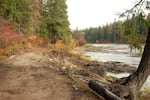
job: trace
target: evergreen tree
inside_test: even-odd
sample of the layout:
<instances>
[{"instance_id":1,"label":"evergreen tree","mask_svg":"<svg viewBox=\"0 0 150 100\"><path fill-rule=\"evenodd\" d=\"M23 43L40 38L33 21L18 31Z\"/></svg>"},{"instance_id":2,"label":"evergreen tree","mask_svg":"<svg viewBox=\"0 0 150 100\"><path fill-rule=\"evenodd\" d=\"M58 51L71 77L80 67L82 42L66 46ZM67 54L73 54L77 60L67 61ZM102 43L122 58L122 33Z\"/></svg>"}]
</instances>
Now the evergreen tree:
<instances>
[{"instance_id":1,"label":"evergreen tree","mask_svg":"<svg viewBox=\"0 0 150 100\"><path fill-rule=\"evenodd\" d=\"M56 41L57 40L64 40L62 41L66 42L70 40L71 32L69 28L69 23L67 13L67 9L66 0L47 0L44 4L44 21L43 26L46 28L42 29L41 28L41 32L42 36L46 36L46 37L48 36L52 41L54 44Z\"/></svg>"},{"instance_id":2,"label":"evergreen tree","mask_svg":"<svg viewBox=\"0 0 150 100\"><path fill-rule=\"evenodd\" d=\"M41 16L43 8L43 6L42 8L43 4L42 0L32 0L32 14L31 21L31 25L30 29L32 33L37 33L35 32L39 31L41 23L42 23L41 18L42 20L42 14Z\"/></svg>"},{"instance_id":3,"label":"evergreen tree","mask_svg":"<svg viewBox=\"0 0 150 100\"><path fill-rule=\"evenodd\" d=\"M143 16L143 15L139 14L141 15L137 15L124 21L116 21L110 24L107 24L101 27L100 26L98 27L86 29L82 30L85 32L85 37L86 41L90 43L95 43L98 39L98 41L115 42L121 42L132 43L128 41L134 41L140 43L145 43L142 41L145 41L144 37L146 37L147 28L146 23L142 20L145 20ZM137 38L133 39L135 38L132 38L132 36ZM136 35L134 34L135 32L136 34Z\"/></svg>"},{"instance_id":4,"label":"evergreen tree","mask_svg":"<svg viewBox=\"0 0 150 100\"><path fill-rule=\"evenodd\" d=\"M31 6L32 6L31 0L1 0L0 3L0 16L2 16L15 26L20 33L20 31L24 31L28 28L29 28L30 21L31 15L31 8L32 10Z\"/></svg>"}]
</instances>

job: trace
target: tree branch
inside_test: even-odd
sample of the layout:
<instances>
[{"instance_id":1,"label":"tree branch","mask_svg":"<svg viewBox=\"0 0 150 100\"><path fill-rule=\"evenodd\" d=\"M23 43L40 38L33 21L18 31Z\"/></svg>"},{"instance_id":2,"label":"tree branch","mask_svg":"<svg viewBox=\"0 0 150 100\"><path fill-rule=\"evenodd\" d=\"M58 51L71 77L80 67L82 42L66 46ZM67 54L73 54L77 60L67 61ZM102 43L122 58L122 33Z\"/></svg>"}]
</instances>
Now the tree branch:
<instances>
[{"instance_id":1,"label":"tree branch","mask_svg":"<svg viewBox=\"0 0 150 100\"><path fill-rule=\"evenodd\" d=\"M121 16L119 17L122 17L126 14L132 12L134 12L132 11L140 5L144 5L142 4L146 1L144 0L139 0L141 1L137 1L139 2L135 4L136 5L131 8L132 9L127 10L119 15ZM140 7L141 9L141 6Z\"/></svg>"}]
</instances>

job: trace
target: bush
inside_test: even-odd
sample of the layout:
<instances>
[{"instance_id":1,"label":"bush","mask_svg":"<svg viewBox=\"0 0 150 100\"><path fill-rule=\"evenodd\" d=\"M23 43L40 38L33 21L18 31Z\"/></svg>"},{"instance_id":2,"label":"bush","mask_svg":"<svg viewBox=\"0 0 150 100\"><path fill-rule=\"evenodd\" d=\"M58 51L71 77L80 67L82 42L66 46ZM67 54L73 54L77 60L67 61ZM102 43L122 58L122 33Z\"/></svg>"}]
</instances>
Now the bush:
<instances>
[{"instance_id":1,"label":"bush","mask_svg":"<svg viewBox=\"0 0 150 100\"><path fill-rule=\"evenodd\" d=\"M82 45L86 44L85 35L84 37L85 33L80 31L75 31L73 34L73 38L75 41L77 46L84 46Z\"/></svg>"}]
</instances>

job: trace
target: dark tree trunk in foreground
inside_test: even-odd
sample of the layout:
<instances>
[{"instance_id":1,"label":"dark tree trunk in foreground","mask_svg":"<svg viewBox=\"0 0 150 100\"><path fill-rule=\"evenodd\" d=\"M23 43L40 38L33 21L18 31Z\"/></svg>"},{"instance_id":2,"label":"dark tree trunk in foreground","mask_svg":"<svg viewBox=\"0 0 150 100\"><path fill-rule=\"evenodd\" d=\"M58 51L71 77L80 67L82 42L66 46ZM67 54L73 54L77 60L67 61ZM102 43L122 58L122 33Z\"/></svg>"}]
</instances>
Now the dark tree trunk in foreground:
<instances>
[{"instance_id":1,"label":"dark tree trunk in foreground","mask_svg":"<svg viewBox=\"0 0 150 100\"><path fill-rule=\"evenodd\" d=\"M129 76L130 77L120 79L115 82L115 83L119 83L118 84L130 87L134 95L136 95L136 94L141 88L144 84L148 77L150 73L150 27L149 25L148 30L147 38L143 54L141 60L141 61L137 70L135 71L137 72L135 72ZM150 17L150 14L149 15Z\"/></svg>"},{"instance_id":2,"label":"dark tree trunk in foreground","mask_svg":"<svg viewBox=\"0 0 150 100\"><path fill-rule=\"evenodd\" d=\"M97 93L107 100L121 100L121 98L120 98L108 90L103 86L99 84L95 81L94 80L90 80L89 83L89 87L95 91Z\"/></svg>"}]
</instances>

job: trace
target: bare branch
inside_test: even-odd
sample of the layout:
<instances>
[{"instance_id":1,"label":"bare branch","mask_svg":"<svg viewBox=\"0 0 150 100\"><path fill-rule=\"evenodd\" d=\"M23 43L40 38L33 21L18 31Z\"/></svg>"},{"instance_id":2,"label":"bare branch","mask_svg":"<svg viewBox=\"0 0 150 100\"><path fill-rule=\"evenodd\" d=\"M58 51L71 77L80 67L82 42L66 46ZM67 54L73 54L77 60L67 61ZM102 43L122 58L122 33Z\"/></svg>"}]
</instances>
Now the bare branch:
<instances>
[{"instance_id":1,"label":"bare branch","mask_svg":"<svg viewBox=\"0 0 150 100\"><path fill-rule=\"evenodd\" d=\"M121 17L125 16L125 14L127 14L132 13L134 9L135 9L139 6L141 10L141 7L145 1L146 0L139 0L141 1L137 1L139 2L135 4L136 5L131 8L131 9L124 11L126 12L121 13L120 16ZM141 5L141 6L140 7L140 5ZM138 8L138 10L139 10L139 9Z\"/></svg>"}]
</instances>

